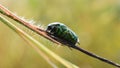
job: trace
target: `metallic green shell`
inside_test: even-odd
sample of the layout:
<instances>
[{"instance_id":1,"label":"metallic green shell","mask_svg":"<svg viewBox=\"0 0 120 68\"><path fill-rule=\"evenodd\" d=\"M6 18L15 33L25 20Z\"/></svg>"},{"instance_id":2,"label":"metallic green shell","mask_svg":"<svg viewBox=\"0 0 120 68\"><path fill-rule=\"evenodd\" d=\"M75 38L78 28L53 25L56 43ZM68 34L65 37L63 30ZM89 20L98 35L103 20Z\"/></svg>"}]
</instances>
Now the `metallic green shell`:
<instances>
[{"instance_id":1,"label":"metallic green shell","mask_svg":"<svg viewBox=\"0 0 120 68\"><path fill-rule=\"evenodd\" d=\"M65 41L69 44L71 45L75 45L78 41L78 36L70 29L65 25L61 23L56 22L54 23L50 23L47 27L46 31L53 36Z\"/></svg>"}]
</instances>

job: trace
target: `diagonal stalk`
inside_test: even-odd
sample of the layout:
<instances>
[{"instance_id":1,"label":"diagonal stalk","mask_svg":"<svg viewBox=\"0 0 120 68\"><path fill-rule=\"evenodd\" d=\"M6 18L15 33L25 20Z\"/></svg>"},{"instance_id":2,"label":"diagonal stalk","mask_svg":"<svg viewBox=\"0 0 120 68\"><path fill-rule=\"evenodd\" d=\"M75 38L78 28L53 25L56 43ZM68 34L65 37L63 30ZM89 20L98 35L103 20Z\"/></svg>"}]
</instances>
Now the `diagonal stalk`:
<instances>
[{"instance_id":1,"label":"diagonal stalk","mask_svg":"<svg viewBox=\"0 0 120 68\"><path fill-rule=\"evenodd\" d=\"M79 67L64 59L57 55L47 48L42 44L36 40L26 33L20 29L10 22L1 16L0 17L0 21L1 21L13 30L18 34L21 36L23 36L21 37L25 39L23 40L25 40L31 44L32 43L33 43L35 47L43 51L54 58L55 59L61 63L68 68L79 68Z\"/></svg>"},{"instance_id":2,"label":"diagonal stalk","mask_svg":"<svg viewBox=\"0 0 120 68\"><path fill-rule=\"evenodd\" d=\"M35 26L24 20L20 18L6 8L0 4L0 13L1 13L6 16L14 20L28 28L40 35L55 43L60 45L62 44L57 41L48 36L45 30L44 30L39 27Z\"/></svg>"}]
</instances>

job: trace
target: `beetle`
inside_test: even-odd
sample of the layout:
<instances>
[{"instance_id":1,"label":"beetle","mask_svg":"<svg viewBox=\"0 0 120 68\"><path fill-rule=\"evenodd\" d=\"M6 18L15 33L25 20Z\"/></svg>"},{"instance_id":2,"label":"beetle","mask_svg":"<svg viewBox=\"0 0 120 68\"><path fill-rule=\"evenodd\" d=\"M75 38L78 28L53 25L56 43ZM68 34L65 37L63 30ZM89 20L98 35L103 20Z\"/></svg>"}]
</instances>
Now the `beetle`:
<instances>
[{"instance_id":1,"label":"beetle","mask_svg":"<svg viewBox=\"0 0 120 68\"><path fill-rule=\"evenodd\" d=\"M56 39L56 38L62 41L63 44L67 44L67 45L71 46L75 46L77 42L78 44L79 42L78 36L72 31L72 30L62 23L58 22L56 22L48 24L47 29L46 27L46 31L49 35L50 34L51 37ZM63 43L63 42L64 42L65 43Z\"/></svg>"}]
</instances>

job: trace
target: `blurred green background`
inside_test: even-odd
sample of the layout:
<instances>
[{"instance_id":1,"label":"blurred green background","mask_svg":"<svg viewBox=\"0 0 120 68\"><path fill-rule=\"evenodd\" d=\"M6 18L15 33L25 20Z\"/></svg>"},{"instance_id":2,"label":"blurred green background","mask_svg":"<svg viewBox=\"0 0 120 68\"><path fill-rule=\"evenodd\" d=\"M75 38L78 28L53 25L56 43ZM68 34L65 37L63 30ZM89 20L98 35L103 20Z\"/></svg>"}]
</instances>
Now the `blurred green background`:
<instances>
[{"instance_id":1,"label":"blurred green background","mask_svg":"<svg viewBox=\"0 0 120 68\"><path fill-rule=\"evenodd\" d=\"M80 47L81 47L92 52L116 62L120 63L120 1L118 0L0 0L0 3L19 16L21 16L31 20L31 19L35 20L37 24L40 24L45 26L50 23L58 21L63 23L65 24L73 30L79 36L81 44ZM52 68L35 50L31 47L20 37L14 32L5 25L2 23L0 23L0 68ZM22 26L23 29L37 39L47 47L65 59L77 65L82 68L113 68L115 67L105 63L90 57L82 53L75 50L71 50L67 47L62 46L58 47L57 46L57 45L37 35L23 27ZM51 58L51 59L57 66L61 68L65 68L65 67ZM20 26L22 25L17 25Z\"/></svg>"}]
</instances>

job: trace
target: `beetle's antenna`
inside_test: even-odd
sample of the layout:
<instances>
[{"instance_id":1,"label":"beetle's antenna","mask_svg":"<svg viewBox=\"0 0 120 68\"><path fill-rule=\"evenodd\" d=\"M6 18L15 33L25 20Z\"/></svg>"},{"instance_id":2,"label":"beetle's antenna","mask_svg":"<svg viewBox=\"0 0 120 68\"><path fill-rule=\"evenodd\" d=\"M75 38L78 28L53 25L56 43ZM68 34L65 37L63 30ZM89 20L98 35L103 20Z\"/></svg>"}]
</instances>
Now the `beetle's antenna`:
<instances>
[{"instance_id":1,"label":"beetle's antenna","mask_svg":"<svg viewBox=\"0 0 120 68\"><path fill-rule=\"evenodd\" d=\"M105 58L99 56L95 54L85 50L84 49L77 46L70 46L73 48L86 54L92 57L104 62L110 64L119 68L120 68L120 65L119 64L109 60Z\"/></svg>"}]
</instances>

